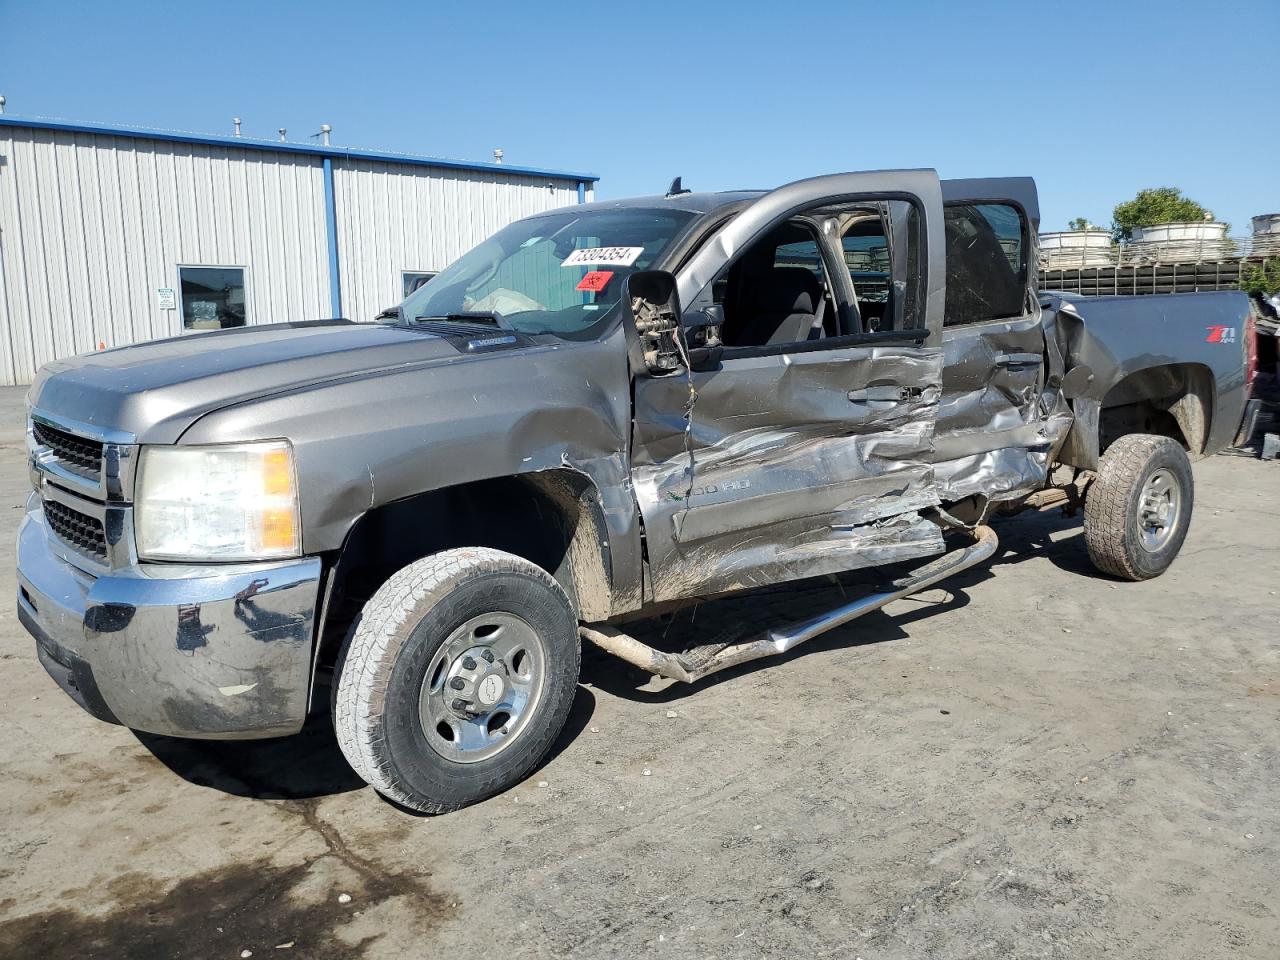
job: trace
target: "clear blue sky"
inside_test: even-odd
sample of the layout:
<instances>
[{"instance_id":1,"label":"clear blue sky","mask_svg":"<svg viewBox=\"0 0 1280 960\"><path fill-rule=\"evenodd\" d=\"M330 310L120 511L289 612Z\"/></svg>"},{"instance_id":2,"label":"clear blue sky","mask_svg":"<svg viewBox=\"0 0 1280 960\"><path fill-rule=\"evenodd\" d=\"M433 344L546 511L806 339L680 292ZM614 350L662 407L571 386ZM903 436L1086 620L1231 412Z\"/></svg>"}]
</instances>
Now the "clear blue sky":
<instances>
[{"instance_id":1,"label":"clear blue sky","mask_svg":"<svg viewBox=\"0 0 1280 960\"><path fill-rule=\"evenodd\" d=\"M840 170L933 166L945 177L1032 174L1039 181L1044 229L1060 229L1074 215L1108 224L1111 208L1143 186L1176 185L1244 233L1253 214L1280 211L1280 0L1120 2L829 2L539 3L242 2L24 2L0 0L0 87L10 114L229 133L232 115L243 117L245 135L272 137L282 125L298 140L331 122L336 144L484 160L500 145L510 162L600 174L600 197L658 192L678 173L694 188L766 187L809 175Z\"/></svg>"}]
</instances>

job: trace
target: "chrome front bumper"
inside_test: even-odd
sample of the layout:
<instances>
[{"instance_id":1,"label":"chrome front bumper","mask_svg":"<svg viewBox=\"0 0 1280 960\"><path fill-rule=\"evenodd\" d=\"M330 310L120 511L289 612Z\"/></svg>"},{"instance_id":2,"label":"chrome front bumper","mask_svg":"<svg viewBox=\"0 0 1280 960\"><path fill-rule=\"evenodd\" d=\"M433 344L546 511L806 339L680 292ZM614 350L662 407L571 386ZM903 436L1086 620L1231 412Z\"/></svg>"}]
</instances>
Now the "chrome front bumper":
<instances>
[{"instance_id":1,"label":"chrome front bumper","mask_svg":"<svg viewBox=\"0 0 1280 960\"><path fill-rule=\"evenodd\" d=\"M63 690L95 717L142 731L183 737L237 739L287 735L299 731L307 714L321 565L317 558L267 564L205 565L136 564L94 577L66 561L55 548L37 496L32 495L18 538L18 616L36 640L40 661Z\"/></svg>"}]
</instances>

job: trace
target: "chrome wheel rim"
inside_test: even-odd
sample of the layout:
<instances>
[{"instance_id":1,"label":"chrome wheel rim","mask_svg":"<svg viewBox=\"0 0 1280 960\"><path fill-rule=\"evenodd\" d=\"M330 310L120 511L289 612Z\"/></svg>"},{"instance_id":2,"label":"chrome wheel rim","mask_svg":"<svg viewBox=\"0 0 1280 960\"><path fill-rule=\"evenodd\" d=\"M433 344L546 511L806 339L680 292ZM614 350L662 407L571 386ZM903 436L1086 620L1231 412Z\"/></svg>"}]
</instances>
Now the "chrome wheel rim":
<instances>
[{"instance_id":1,"label":"chrome wheel rim","mask_svg":"<svg viewBox=\"0 0 1280 960\"><path fill-rule=\"evenodd\" d=\"M1182 505L1182 497L1179 482L1172 472L1166 469L1158 469L1148 478L1137 501L1137 518L1141 545L1149 552L1159 551L1169 542L1178 526Z\"/></svg>"},{"instance_id":2,"label":"chrome wheel rim","mask_svg":"<svg viewBox=\"0 0 1280 960\"><path fill-rule=\"evenodd\" d=\"M542 639L524 619L504 611L473 617L452 632L433 657L423 681L419 698L419 714L422 731L431 747L444 758L462 763L473 763L495 756L520 737L537 709L545 685L547 654Z\"/></svg>"}]
</instances>

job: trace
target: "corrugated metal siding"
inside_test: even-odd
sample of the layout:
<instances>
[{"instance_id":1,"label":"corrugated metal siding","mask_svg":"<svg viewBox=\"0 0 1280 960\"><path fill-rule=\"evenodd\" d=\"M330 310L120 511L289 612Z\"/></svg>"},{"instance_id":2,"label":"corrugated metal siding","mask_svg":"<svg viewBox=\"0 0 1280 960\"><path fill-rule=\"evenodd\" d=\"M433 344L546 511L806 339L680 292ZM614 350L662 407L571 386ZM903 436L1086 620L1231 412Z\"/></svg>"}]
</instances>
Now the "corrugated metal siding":
<instances>
[{"instance_id":1,"label":"corrugated metal siding","mask_svg":"<svg viewBox=\"0 0 1280 960\"><path fill-rule=\"evenodd\" d=\"M182 333L181 312L159 310L155 288L179 287L177 265L245 266L248 321L253 324L330 315L321 160L316 157L65 131L0 127L0 370L0 383L28 383L39 366L53 359L95 349L99 342L111 346Z\"/></svg>"},{"instance_id":2,"label":"corrugated metal siding","mask_svg":"<svg viewBox=\"0 0 1280 960\"><path fill-rule=\"evenodd\" d=\"M183 333L181 310L160 311L155 289L169 286L180 292L178 265L245 267L247 317L250 324L331 316L322 157L315 155L88 131L0 124L0 384L28 383L42 363L71 354ZM578 202L578 180L570 175L458 169L351 157L333 157L343 315L364 321L401 299L401 271L437 270L514 219Z\"/></svg>"},{"instance_id":3,"label":"corrugated metal siding","mask_svg":"<svg viewBox=\"0 0 1280 960\"><path fill-rule=\"evenodd\" d=\"M402 300L401 271L437 271L514 219L579 202L577 181L524 175L461 171L360 160L334 160L342 304L345 317L358 320L371 320L380 310Z\"/></svg>"}]
</instances>

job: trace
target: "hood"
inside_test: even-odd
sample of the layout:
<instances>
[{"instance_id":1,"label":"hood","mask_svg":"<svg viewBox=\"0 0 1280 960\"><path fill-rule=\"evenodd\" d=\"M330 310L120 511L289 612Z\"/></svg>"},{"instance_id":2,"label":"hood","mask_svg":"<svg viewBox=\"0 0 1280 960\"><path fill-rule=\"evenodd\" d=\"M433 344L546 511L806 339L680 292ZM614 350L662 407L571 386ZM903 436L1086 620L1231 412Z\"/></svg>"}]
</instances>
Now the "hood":
<instances>
[{"instance_id":1,"label":"hood","mask_svg":"<svg viewBox=\"0 0 1280 960\"><path fill-rule=\"evenodd\" d=\"M477 351L509 349L527 338L504 331L452 327L442 330L327 320L257 326L184 336L69 358L48 364L40 370L28 394L32 406L43 412L105 430L131 433L138 442L173 443L199 417L226 406L328 380L355 377L413 365L447 361Z\"/></svg>"}]
</instances>

